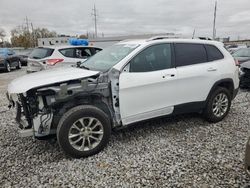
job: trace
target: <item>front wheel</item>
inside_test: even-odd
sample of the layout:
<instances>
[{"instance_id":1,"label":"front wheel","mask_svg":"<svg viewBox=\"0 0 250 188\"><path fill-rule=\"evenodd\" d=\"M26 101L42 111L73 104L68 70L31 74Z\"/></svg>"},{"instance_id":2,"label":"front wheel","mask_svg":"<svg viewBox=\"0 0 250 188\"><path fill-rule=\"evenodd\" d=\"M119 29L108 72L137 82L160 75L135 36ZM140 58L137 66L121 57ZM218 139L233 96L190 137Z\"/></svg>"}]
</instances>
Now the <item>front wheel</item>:
<instances>
[{"instance_id":1,"label":"front wheel","mask_svg":"<svg viewBox=\"0 0 250 188\"><path fill-rule=\"evenodd\" d=\"M229 92L226 88L223 88L219 87L213 92L208 100L206 107L204 110L203 114L205 118L207 121L215 123L221 121L228 113L230 109L231 103L231 96Z\"/></svg>"},{"instance_id":2,"label":"front wheel","mask_svg":"<svg viewBox=\"0 0 250 188\"><path fill-rule=\"evenodd\" d=\"M57 139L60 146L64 152L72 157L78 158L83 157L87 157L96 154L102 150L107 144L109 140L111 133L111 128L110 121L107 115L100 109L93 106L86 105L82 105L73 108L64 114L59 123L57 130Z\"/></svg>"}]
</instances>

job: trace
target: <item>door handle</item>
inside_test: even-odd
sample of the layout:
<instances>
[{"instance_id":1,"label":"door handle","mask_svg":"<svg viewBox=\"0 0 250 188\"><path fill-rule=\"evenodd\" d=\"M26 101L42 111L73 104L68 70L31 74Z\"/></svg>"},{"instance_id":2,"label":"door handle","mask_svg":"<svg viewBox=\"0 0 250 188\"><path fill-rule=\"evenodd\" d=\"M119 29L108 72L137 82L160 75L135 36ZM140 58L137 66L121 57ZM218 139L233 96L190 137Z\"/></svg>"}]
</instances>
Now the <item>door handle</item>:
<instances>
[{"instance_id":1,"label":"door handle","mask_svg":"<svg viewBox=\"0 0 250 188\"><path fill-rule=\"evenodd\" d=\"M174 74L166 74L162 76L164 77L162 78L170 77L174 77L176 75Z\"/></svg>"},{"instance_id":2,"label":"door handle","mask_svg":"<svg viewBox=\"0 0 250 188\"><path fill-rule=\"evenodd\" d=\"M213 71L217 71L217 69L212 67L211 67L207 69L207 71L212 72Z\"/></svg>"}]
</instances>

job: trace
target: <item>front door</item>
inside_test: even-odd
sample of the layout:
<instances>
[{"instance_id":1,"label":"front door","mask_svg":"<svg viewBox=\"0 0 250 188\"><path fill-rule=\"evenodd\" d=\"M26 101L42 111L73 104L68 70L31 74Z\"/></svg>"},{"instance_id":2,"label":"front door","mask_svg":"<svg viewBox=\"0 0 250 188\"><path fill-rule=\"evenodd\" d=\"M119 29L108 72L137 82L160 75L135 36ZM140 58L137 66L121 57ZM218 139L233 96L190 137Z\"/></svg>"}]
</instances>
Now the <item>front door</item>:
<instances>
[{"instance_id":1,"label":"front door","mask_svg":"<svg viewBox=\"0 0 250 188\"><path fill-rule=\"evenodd\" d=\"M174 105L176 104L176 100L175 96L177 89L176 90L177 80L178 76L176 70L173 65L172 60L171 44L158 44L149 47L144 50L137 55L131 60L127 66L125 71L122 72L119 79L119 97L120 111L123 125L124 125L139 121L169 114L173 113Z\"/></svg>"}]
</instances>

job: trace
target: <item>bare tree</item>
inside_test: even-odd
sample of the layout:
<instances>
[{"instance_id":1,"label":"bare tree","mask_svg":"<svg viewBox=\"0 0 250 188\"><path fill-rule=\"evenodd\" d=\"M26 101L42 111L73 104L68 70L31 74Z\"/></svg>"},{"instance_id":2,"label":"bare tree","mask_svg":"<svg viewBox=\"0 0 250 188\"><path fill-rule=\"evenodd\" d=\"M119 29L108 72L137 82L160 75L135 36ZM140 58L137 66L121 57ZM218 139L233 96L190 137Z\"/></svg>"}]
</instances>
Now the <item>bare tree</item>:
<instances>
[{"instance_id":1,"label":"bare tree","mask_svg":"<svg viewBox=\"0 0 250 188\"><path fill-rule=\"evenodd\" d=\"M6 33L4 29L0 28L0 37L2 44L4 41L4 39L6 35Z\"/></svg>"}]
</instances>

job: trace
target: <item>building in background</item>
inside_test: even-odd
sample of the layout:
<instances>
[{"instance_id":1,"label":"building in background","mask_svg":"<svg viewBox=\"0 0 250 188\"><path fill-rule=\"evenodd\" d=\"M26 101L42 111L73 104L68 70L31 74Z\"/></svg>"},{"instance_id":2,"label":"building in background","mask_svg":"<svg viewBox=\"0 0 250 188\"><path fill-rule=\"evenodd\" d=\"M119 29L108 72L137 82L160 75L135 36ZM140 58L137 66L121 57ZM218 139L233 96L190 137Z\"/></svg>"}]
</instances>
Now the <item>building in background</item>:
<instances>
[{"instance_id":1,"label":"building in background","mask_svg":"<svg viewBox=\"0 0 250 188\"><path fill-rule=\"evenodd\" d=\"M68 37L68 36L66 37L61 37L45 38L38 38L38 46L40 47L44 46L59 45L65 45L69 44L69 39L72 37Z\"/></svg>"},{"instance_id":2,"label":"building in background","mask_svg":"<svg viewBox=\"0 0 250 188\"><path fill-rule=\"evenodd\" d=\"M136 35L120 36L110 37L94 38L90 38L88 39L89 43L89 45L98 47L103 48L107 47L124 40L135 39L147 39L156 36L169 36L169 38L181 38L182 35L178 34L170 33L161 33L159 34L152 34ZM63 37L45 38L39 38L38 41L38 46L40 47L44 46L57 45L68 45L69 43L70 38L72 38L73 37L65 36L67 37Z\"/></svg>"}]
</instances>

